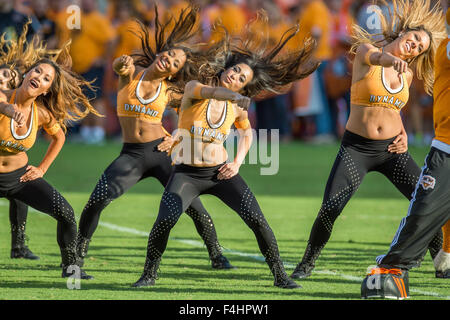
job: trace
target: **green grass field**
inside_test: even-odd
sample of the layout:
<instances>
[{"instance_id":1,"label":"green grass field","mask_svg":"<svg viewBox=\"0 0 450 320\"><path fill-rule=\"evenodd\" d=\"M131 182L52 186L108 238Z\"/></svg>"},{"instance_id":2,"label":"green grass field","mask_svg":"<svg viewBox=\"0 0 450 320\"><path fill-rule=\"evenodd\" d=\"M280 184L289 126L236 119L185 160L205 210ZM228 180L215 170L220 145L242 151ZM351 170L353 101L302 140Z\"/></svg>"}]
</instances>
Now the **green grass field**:
<instances>
[{"instance_id":1,"label":"green grass field","mask_svg":"<svg viewBox=\"0 0 450 320\"><path fill-rule=\"evenodd\" d=\"M406 214L409 202L379 173L368 174L362 185L336 222L332 236L318 261L315 271L310 278L298 282L304 288L297 290L282 290L273 286L273 278L259 251L253 234L233 211L224 205L216 198L206 195L201 198L214 220L220 242L227 257L238 269L226 271L211 270L207 253L190 219L184 214L173 230L160 267L159 279L155 287L140 289L130 288L142 272L146 252L147 236L156 217L163 188L155 179L147 179L134 186L128 193L116 200L103 211L101 224L94 235L84 269L96 279L81 282L81 290L69 290L65 279L61 278L59 249L56 242L56 220L30 209L27 226L28 246L42 259L35 261L10 259L10 231L7 199L0 199L0 299L66 299L237 300L345 300L360 299L360 284L368 266L375 264L375 257L386 252L402 217ZM317 146L295 143L280 145L280 169L276 176L260 176L260 165L244 165L240 172L254 193L277 238L282 258L289 275L303 254L312 224L318 211L327 178L338 149L338 144ZM106 167L118 154L122 145L111 142L101 147L67 143L45 178L60 191L72 205L78 218L98 178ZM411 300L441 300L450 298L450 282L435 278L431 259L428 253L421 267L410 272ZM46 151L47 143L39 142L29 153L31 163L36 165ZM420 167L429 148L409 150Z\"/></svg>"}]
</instances>

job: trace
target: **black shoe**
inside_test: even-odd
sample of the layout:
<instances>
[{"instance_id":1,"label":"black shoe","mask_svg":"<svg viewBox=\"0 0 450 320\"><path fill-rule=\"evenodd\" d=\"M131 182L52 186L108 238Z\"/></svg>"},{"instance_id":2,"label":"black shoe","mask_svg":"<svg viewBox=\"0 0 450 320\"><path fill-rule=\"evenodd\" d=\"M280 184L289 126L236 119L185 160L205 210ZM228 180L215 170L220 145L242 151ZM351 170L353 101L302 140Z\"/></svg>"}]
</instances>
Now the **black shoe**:
<instances>
[{"instance_id":1,"label":"black shoe","mask_svg":"<svg viewBox=\"0 0 450 320\"><path fill-rule=\"evenodd\" d=\"M289 289L302 288L301 286L296 283L296 282L289 278L285 271L282 261L278 261L273 263L272 262L268 262L269 266L274 277L274 286L285 289Z\"/></svg>"},{"instance_id":2,"label":"black shoe","mask_svg":"<svg viewBox=\"0 0 450 320\"><path fill-rule=\"evenodd\" d=\"M70 265L72 266L63 267L62 273L62 277L65 278L69 277L73 275L77 278L84 280L89 280L94 278L93 276L86 274L86 272L78 266L76 265ZM72 267L72 271L70 273L68 270L69 267ZM79 269L79 273L76 272L77 268Z\"/></svg>"},{"instance_id":3,"label":"black shoe","mask_svg":"<svg viewBox=\"0 0 450 320\"><path fill-rule=\"evenodd\" d=\"M440 271L436 271L435 274L436 278L440 278L449 279L450 277L450 269L446 269L448 270Z\"/></svg>"},{"instance_id":4,"label":"black shoe","mask_svg":"<svg viewBox=\"0 0 450 320\"><path fill-rule=\"evenodd\" d=\"M313 265L306 263L300 262L296 267L290 277L293 279L302 279L306 278L310 276L314 267Z\"/></svg>"},{"instance_id":5,"label":"black shoe","mask_svg":"<svg viewBox=\"0 0 450 320\"><path fill-rule=\"evenodd\" d=\"M38 260L41 258L40 257L35 255L27 246L22 246L24 247L11 249L11 258L15 259L18 258L22 258L32 260Z\"/></svg>"},{"instance_id":6,"label":"black shoe","mask_svg":"<svg viewBox=\"0 0 450 320\"><path fill-rule=\"evenodd\" d=\"M236 267L230 264L230 263L226 257L222 255L216 258L212 259L211 260L213 269L236 269Z\"/></svg>"},{"instance_id":7,"label":"black shoe","mask_svg":"<svg viewBox=\"0 0 450 320\"><path fill-rule=\"evenodd\" d=\"M153 277L144 273L143 273L138 281L131 286L136 288L143 287L154 286L155 284L155 280L157 280Z\"/></svg>"},{"instance_id":8,"label":"black shoe","mask_svg":"<svg viewBox=\"0 0 450 320\"><path fill-rule=\"evenodd\" d=\"M155 285L155 280L158 278L157 273L161 261L161 257L157 259L152 261L148 259L146 259L146 260L143 273L137 282L136 282L131 286L136 288L140 287L144 287L151 286Z\"/></svg>"}]
</instances>

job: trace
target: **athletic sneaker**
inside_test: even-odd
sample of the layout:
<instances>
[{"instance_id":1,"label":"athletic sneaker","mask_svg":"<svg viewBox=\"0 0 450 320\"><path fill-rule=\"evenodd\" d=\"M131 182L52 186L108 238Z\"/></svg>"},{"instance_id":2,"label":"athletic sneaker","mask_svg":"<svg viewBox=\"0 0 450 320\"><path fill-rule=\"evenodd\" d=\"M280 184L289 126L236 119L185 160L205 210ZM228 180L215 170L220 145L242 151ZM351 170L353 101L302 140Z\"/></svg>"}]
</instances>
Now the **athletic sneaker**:
<instances>
[{"instance_id":1,"label":"athletic sneaker","mask_svg":"<svg viewBox=\"0 0 450 320\"><path fill-rule=\"evenodd\" d=\"M11 258L15 259L18 258L22 258L32 260L38 260L41 258L40 257L34 254L27 246L23 246L23 247L11 249Z\"/></svg>"},{"instance_id":2,"label":"athletic sneaker","mask_svg":"<svg viewBox=\"0 0 450 320\"><path fill-rule=\"evenodd\" d=\"M216 258L212 259L211 260L213 269L235 269L236 267L230 264L230 263L226 257L222 255Z\"/></svg>"},{"instance_id":3,"label":"athletic sneaker","mask_svg":"<svg viewBox=\"0 0 450 320\"><path fill-rule=\"evenodd\" d=\"M62 272L62 277L65 278L72 276L74 276L74 278L85 280L89 280L94 278L93 276L86 274L86 272L78 266L76 265L70 265L66 267L63 267ZM72 267L71 269L73 270L69 271L68 270L71 266ZM77 273L77 269L79 270L78 275Z\"/></svg>"},{"instance_id":4,"label":"athletic sneaker","mask_svg":"<svg viewBox=\"0 0 450 320\"><path fill-rule=\"evenodd\" d=\"M394 268L390 269L380 268L372 268L371 272L364 278L361 287L361 296L363 299L374 298L381 298L396 299L400 300L409 298L409 288L408 271Z\"/></svg>"},{"instance_id":5,"label":"athletic sneaker","mask_svg":"<svg viewBox=\"0 0 450 320\"><path fill-rule=\"evenodd\" d=\"M311 275L313 268L314 270L314 265L308 264L309 263L299 262L290 277L293 279L303 279L308 277Z\"/></svg>"}]
</instances>

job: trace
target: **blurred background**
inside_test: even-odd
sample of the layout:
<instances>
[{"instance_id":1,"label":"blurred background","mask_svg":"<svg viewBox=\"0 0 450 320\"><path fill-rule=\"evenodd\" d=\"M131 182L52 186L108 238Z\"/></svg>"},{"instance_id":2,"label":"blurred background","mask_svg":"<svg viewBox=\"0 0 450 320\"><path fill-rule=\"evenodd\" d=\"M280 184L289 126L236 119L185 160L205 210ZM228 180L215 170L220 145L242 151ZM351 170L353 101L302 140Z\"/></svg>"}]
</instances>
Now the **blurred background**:
<instances>
[{"instance_id":1,"label":"blurred background","mask_svg":"<svg viewBox=\"0 0 450 320\"><path fill-rule=\"evenodd\" d=\"M352 60L349 51L351 44L351 25L356 23L374 35L380 31L370 0L196 0L201 9L200 17L201 31L196 41L203 42L217 40L218 36L210 27L219 19L232 35L238 35L256 15L258 9L265 9L269 19L269 41L275 42L292 25L299 21L300 31L288 44L286 50L297 49L305 37L312 36L319 42L314 56L322 62L320 68L309 77L294 84L286 94L254 99L248 114L254 129L279 129L281 142L300 141L316 144L335 143L341 138L349 112ZM115 110L117 78L111 67L113 59L123 54L130 54L141 46L139 39L129 31L137 28L133 19L137 18L153 29L154 7L156 3L162 22L167 21L172 16L177 16L182 8L188 5L188 1L178 0L155 1L144 0L0 0L0 33L5 33L8 39L14 39L21 33L22 27L30 16L32 22L28 37L38 34L46 41L49 48L57 48L68 39L72 39L71 52L74 70L95 84L98 88L95 94L89 93L92 103L106 118L88 117L81 122L72 124L68 133L68 141L90 144L102 144L107 140L121 140L121 134ZM409 138L409 144L418 146L429 145L434 134L432 120L432 97L425 94L420 80L415 79L412 85L408 106L402 109L402 115ZM176 116L173 110L166 110L164 125L169 132L176 128ZM434 0L441 3L445 11L448 5L448 0ZM78 9L80 21L75 20ZM80 27L72 27L78 23Z\"/></svg>"}]
</instances>

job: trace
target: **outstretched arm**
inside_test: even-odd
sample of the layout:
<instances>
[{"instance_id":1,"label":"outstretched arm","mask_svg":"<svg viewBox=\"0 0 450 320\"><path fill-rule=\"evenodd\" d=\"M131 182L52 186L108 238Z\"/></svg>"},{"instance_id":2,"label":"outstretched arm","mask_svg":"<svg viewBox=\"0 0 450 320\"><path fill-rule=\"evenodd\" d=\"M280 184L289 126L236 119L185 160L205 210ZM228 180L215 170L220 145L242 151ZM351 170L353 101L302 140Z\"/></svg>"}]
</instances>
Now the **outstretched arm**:
<instances>
[{"instance_id":1,"label":"outstretched arm","mask_svg":"<svg viewBox=\"0 0 450 320\"><path fill-rule=\"evenodd\" d=\"M241 109L248 110L251 100L251 99L242 95L238 93L223 87L216 87L204 85L198 81L194 80L188 82L185 87L183 99L189 100L200 99L214 99L224 101L230 101L237 104Z\"/></svg>"}]
</instances>

